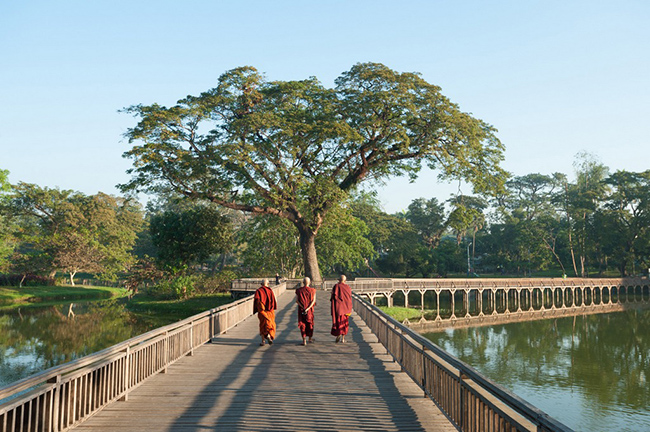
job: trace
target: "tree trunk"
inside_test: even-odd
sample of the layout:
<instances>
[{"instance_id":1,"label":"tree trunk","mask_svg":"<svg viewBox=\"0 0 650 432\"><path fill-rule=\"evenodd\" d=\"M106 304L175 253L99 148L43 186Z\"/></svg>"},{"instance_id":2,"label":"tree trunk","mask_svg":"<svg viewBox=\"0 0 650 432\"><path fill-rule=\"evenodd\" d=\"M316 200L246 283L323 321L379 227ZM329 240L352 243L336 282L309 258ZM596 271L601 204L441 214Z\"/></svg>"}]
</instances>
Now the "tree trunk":
<instances>
[{"instance_id":1,"label":"tree trunk","mask_svg":"<svg viewBox=\"0 0 650 432\"><path fill-rule=\"evenodd\" d=\"M319 268L315 243L316 234L311 229L298 226L300 240L300 244L303 260L305 272L305 276L309 277L312 281L313 285L318 286L322 283L322 280Z\"/></svg>"},{"instance_id":2,"label":"tree trunk","mask_svg":"<svg viewBox=\"0 0 650 432\"><path fill-rule=\"evenodd\" d=\"M568 226L567 225L568 240L570 252L571 257L573 266L574 274L577 278L578 274L576 262L573 243L572 232L572 226L571 219L569 211L568 198L569 193L568 190L568 183L566 182L564 183L565 193L565 208Z\"/></svg>"},{"instance_id":3,"label":"tree trunk","mask_svg":"<svg viewBox=\"0 0 650 432\"><path fill-rule=\"evenodd\" d=\"M70 274L70 281L72 286L76 285L75 284L74 281L74 277L76 273L76 271L72 271L68 274Z\"/></svg>"}]
</instances>

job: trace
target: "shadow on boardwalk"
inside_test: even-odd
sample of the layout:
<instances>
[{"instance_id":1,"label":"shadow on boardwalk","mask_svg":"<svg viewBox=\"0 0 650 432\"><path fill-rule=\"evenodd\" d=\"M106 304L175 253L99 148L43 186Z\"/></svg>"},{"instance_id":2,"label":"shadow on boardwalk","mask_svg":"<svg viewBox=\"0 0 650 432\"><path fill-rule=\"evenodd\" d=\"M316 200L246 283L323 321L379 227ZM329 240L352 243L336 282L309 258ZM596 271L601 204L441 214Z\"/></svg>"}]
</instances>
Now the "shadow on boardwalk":
<instances>
[{"instance_id":1,"label":"shadow on boardwalk","mask_svg":"<svg viewBox=\"0 0 650 432\"><path fill-rule=\"evenodd\" d=\"M196 351L194 356L183 359L169 368L168 373L159 375L131 393L128 402L114 403L80 426L76 430L165 431L208 431L219 430L242 431L315 431L348 430L387 431L456 430L430 400L423 397L422 392L392 361L358 317L353 316L348 344L336 344L330 335L329 292L318 291L315 343L303 347L297 324L293 292L289 291L280 298L277 316L278 330L276 341L272 346L259 346L256 317L252 317Z\"/></svg>"}]
</instances>

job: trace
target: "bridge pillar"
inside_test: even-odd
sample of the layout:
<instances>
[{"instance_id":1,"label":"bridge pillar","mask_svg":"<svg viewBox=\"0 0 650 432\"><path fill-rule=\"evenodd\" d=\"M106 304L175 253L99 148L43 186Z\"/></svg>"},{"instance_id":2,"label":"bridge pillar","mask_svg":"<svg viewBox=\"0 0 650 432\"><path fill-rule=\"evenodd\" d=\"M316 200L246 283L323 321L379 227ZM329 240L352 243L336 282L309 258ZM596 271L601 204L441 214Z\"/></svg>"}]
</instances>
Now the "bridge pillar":
<instances>
[{"instance_id":1,"label":"bridge pillar","mask_svg":"<svg viewBox=\"0 0 650 432\"><path fill-rule=\"evenodd\" d=\"M424 312L425 296L426 290L424 289L420 289L419 291L421 295L421 309L422 313Z\"/></svg>"},{"instance_id":2,"label":"bridge pillar","mask_svg":"<svg viewBox=\"0 0 650 432\"><path fill-rule=\"evenodd\" d=\"M452 314L451 315L452 318L455 318L455 296L453 291L450 291L451 297L451 310Z\"/></svg>"}]
</instances>

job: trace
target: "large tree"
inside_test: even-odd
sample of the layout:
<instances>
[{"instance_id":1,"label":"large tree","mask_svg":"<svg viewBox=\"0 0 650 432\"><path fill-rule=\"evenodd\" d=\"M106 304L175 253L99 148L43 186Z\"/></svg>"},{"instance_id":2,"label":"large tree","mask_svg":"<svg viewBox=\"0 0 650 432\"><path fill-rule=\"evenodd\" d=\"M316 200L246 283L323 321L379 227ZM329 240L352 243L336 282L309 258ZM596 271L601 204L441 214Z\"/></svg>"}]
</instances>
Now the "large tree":
<instances>
[{"instance_id":1,"label":"large tree","mask_svg":"<svg viewBox=\"0 0 650 432\"><path fill-rule=\"evenodd\" d=\"M132 106L124 110L140 120L125 134L134 147L124 155L133 160L132 178L122 189L154 192L162 187L170 188L192 199L206 200L229 208L257 214L273 215L290 221L298 231L306 275L317 281L321 280L316 251L316 237L329 213L363 181L407 174L414 178L423 164L438 170L441 178L462 178L472 183L476 190L484 191L500 187L505 173L498 165L503 158L503 148L492 126L463 112L440 92L440 88L427 82L417 73L398 73L381 64L365 63L356 65L336 79L336 88L328 89L314 78L298 81L268 81L253 67L242 67L223 73L216 87L196 96L188 96L170 108L156 104Z\"/></svg>"},{"instance_id":2,"label":"large tree","mask_svg":"<svg viewBox=\"0 0 650 432\"><path fill-rule=\"evenodd\" d=\"M634 271L635 258L644 258L638 254L639 249L642 253L648 246L643 244L648 240L648 234L650 230L650 170L641 172L618 171L607 178L604 182L611 187L612 191L607 201L603 212L606 220L605 226L616 235L609 237L611 243L608 247L613 258L616 262L622 277L627 276L630 270Z\"/></svg>"}]
</instances>

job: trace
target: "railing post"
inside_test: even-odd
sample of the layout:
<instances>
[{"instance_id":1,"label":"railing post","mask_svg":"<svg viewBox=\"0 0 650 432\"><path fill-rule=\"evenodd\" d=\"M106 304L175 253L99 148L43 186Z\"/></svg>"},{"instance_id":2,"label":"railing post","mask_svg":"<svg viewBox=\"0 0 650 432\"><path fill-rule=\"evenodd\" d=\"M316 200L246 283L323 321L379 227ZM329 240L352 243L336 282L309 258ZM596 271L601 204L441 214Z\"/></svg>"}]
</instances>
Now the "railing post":
<instances>
[{"instance_id":1,"label":"railing post","mask_svg":"<svg viewBox=\"0 0 650 432\"><path fill-rule=\"evenodd\" d=\"M214 310L212 310L210 311L209 320L209 328L210 340L215 337L214 330Z\"/></svg>"},{"instance_id":2,"label":"railing post","mask_svg":"<svg viewBox=\"0 0 650 432\"><path fill-rule=\"evenodd\" d=\"M124 393L123 397L118 400L122 401L128 401L129 385L130 381L130 348L131 347L127 346L125 352L125 361L123 383Z\"/></svg>"},{"instance_id":3,"label":"railing post","mask_svg":"<svg viewBox=\"0 0 650 432\"><path fill-rule=\"evenodd\" d=\"M404 336L403 331L399 328L395 328L399 331L400 347L399 360L401 371L404 372Z\"/></svg>"},{"instance_id":4,"label":"railing post","mask_svg":"<svg viewBox=\"0 0 650 432\"><path fill-rule=\"evenodd\" d=\"M52 431L57 432L59 431L59 422L60 400L61 378L60 374L56 376L47 381L56 385L55 386L52 392L52 409L51 422L52 420L51 429Z\"/></svg>"},{"instance_id":5,"label":"railing post","mask_svg":"<svg viewBox=\"0 0 650 432\"><path fill-rule=\"evenodd\" d=\"M194 338L193 334L194 326L194 322L193 320L190 324L190 351L188 355L189 356L193 356L194 354Z\"/></svg>"},{"instance_id":6,"label":"railing post","mask_svg":"<svg viewBox=\"0 0 650 432\"><path fill-rule=\"evenodd\" d=\"M426 364L426 360L425 362L426 356L425 352L427 349L423 344L422 349L422 384L424 396L425 398L428 396L427 391L427 377L426 370L427 372Z\"/></svg>"},{"instance_id":7,"label":"railing post","mask_svg":"<svg viewBox=\"0 0 650 432\"><path fill-rule=\"evenodd\" d=\"M459 373L459 393L460 391L459 400L459 427L460 431L465 430L468 418L468 403L465 390L464 392L464 382L463 380L467 378L467 375L462 372L462 369Z\"/></svg>"},{"instance_id":8,"label":"railing post","mask_svg":"<svg viewBox=\"0 0 650 432\"><path fill-rule=\"evenodd\" d=\"M162 371L160 371L164 374L166 374L169 361L169 342L168 331L165 331L164 335L165 335L163 346L164 353L163 357L164 363L164 367Z\"/></svg>"}]
</instances>

